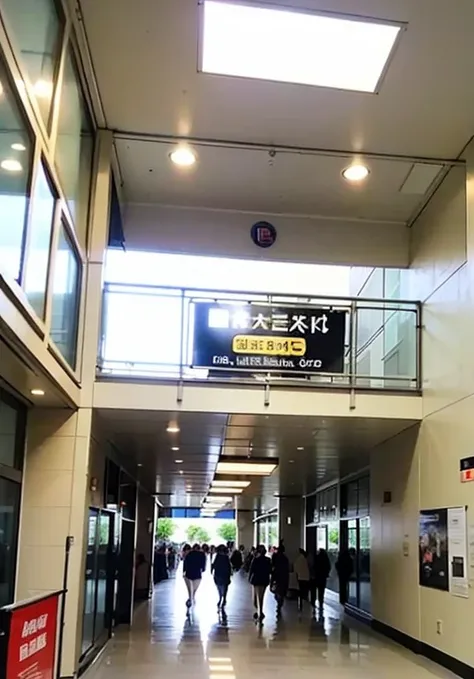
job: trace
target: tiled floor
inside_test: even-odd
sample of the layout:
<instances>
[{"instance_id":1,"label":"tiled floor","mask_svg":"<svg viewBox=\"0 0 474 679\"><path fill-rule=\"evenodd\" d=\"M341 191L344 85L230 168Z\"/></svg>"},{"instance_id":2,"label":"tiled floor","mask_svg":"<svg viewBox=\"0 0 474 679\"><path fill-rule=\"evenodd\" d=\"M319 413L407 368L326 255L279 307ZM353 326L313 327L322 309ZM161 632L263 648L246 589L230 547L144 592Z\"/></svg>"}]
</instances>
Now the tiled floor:
<instances>
[{"instance_id":1,"label":"tiled floor","mask_svg":"<svg viewBox=\"0 0 474 679\"><path fill-rule=\"evenodd\" d=\"M195 610L187 617L185 608L186 592L182 578L179 574L176 578L158 585L152 603L143 605L137 613L133 629L119 630L99 662L85 675L87 679L152 679L164 677L171 679L248 679L251 674L260 678L302 679L320 677L331 679L359 678L364 679L428 679L453 677L449 673L389 642L372 634L368 629L355 623L341 621L338 604L326 604L323 618L313 620L309 608L299 615L294 602L287 602L282 620L276 622L273 595L267 595L265 621L261 627L254 623L250 589L243 575L235 576L229 594L227 619L218 618L217 595L210 575L206 574L198 594Z\"/></svg>"}]
</instances>

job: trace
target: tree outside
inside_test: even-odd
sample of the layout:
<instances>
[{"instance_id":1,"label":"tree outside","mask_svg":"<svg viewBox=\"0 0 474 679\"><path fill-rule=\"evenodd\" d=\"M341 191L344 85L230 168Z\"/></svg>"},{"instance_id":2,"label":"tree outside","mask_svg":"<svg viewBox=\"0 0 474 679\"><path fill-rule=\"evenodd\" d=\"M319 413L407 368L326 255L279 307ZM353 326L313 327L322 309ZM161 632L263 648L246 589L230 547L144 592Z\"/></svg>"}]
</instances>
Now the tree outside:
<instances>
[{"instance_id":1,"label":"tree outside","mask_svg":"<svg viewBox=\"0 0 474 679\"><path fill-rule=\"evenodd\" d=\"M207 530L198 525L192 524L186 529L186 535L189 543L199 543L201 544L210 542L210 535Z\"/></svg>"},{"instance_id":2,"label":"tree outside","mask_svg":"<svg viewBox=\"0 0 474 679\"><path fill-rule=\"evenodd\" d=\"M176 529L176 526L170 518L163 517L158 519L157 523L156 532L156 538L160 541L169 541L172 537Z\"/></svg>"},{"instance_id":3,"label":"tree outside","mask_svg":"<svg viewBox=\"0 0 474 679\"><path fill-rule=\"evenodd\" d=\"M217 530L218 535L222 538L224 542L236 542L236 525L235 521L224 522Z\"/></svg>"}]
</instances>

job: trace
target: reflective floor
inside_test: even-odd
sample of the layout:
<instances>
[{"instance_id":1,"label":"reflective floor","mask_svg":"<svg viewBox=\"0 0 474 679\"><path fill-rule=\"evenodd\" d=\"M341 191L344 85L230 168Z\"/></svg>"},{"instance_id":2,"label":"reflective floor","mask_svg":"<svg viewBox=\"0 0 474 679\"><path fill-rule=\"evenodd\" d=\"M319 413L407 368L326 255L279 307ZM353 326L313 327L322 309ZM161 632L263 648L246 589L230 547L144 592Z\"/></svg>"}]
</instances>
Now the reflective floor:
<instances>
[{"instance_id":1,"label":"reflective floor","mask_svg":"<svg viewBox=\"0 0 474 679\"><path fill-rule=\"evenodd\" d=\"M157 585L152 602L143 604L137 612L133 629L119 630L99 662L84 675L89 679L112 679L169 677L173 679L248 679L249 675L301 679L319 677L334 679L354 678L417 679L447 678L453 676L425 660L372 633L369 629L350 621L341 621L339 605L329 597L322 617L312 618L310 607L299 615L294 602L287 601L281 621L276 621L273 595L266 594L266 618L262 626L254 624L250 587L243 575L235 576L229 591L227 615L224 619L217 612L217 594L210 575L206 574L197 596L195 609L187 616L185 605L187 595L182 577L178 574L176 578Z\"/></svg>"}]
</instances>

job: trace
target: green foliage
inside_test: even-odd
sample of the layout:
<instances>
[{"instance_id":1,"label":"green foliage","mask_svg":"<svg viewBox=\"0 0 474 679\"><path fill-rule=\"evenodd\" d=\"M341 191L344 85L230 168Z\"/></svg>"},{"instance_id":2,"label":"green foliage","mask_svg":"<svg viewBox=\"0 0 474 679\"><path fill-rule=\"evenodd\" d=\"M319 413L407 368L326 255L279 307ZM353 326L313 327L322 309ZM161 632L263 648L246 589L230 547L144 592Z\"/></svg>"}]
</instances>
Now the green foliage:
<instances>
[{"instance_id":1,"label":"green foliage","mask_svg":"<svg viewBox=\"0 0 474 679\"><path fill-rule=\"evenodd\" d=\"M163 517L165 518L159 518L157 522L156 532L156 536L158 540L162 541L166 541L170 540L176 530L176 526L170 518Z\"/></svg>"},{"instance_id":2,"label":"green foliage","mask_svg":"<svg viewBox=\"0 0 474 679\"><path fill-rule=\"evenodd\" d=\"M222 523L219 527L217 531L218 535L222 538L224 542L235 542L236 538L236 525L235 521L230 521L228 522Z\"/></svg>"},{"instance_id":3,"label":"green foliage","mask_svg":"<svg viewBox=\"0 0 474 679\"><path fill-rule=\"evenodd\" d=\"M210 542L210 536L208 532L203 528L199 525L191 524L186 531L187 538L189 543L199 543L201 544Z\"/></svg>"},{"instance_id":4,"label":"green foliage","mask_svg":"<svg viewBox=\"0 0 474 679\"><path fill-rule=\"evenodd\" d=\"M331 528L329 529L328 538L329 546L333 548L338 547L339 543L339 528L335 527L336 528Z\"/></svg>"}]
</instances>

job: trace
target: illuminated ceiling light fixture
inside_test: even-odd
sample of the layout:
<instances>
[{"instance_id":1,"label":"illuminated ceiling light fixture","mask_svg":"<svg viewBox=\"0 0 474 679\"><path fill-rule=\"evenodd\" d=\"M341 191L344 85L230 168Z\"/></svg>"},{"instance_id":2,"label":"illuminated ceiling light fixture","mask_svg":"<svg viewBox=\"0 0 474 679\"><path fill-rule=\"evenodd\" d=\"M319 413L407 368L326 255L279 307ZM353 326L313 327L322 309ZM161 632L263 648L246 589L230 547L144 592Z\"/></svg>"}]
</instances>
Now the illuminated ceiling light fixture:
<instances>
[{"instance_id":1,"label":"illuminated ceiling light fixture","mask_svg":"<svg viewBox=\"0 0 474 679\"><path fill-rule=\"evenodd\" d=\"M169 156L172 163L180 167L191 167L197 162L197 157L195 153L189 146L183 145L179 145L176 149L171 152Z\"/></svg>"},{"instance_id":2,"label":"illuminated ceiling light fixture","mask_svg":"<svg viewBox=\"0 0 474 679\"><path fill-rule=\"evenodd\" d=\"M337 15L327 12L311 12L279 7L250 6L249 2L224 2L217 0L204 0L204 7L201 70L206 73L372 93L377 92L405 24L351 15Z\"/></svg>"},{"instance_id":3,"label":"illuminated ceiling light fixture","mask_svg":"<svg viewBox=\"0 0 474 679\"><path fill-rule=\"evenodd\" d=\"M233 498L232 496L212 496L214 497L206 498L203 503L210 504L225 504L231 502L232 502Z\"/></svg>"},{"instance_id":4,"label":"illuminated ceiling light fixture","mask_svg":"<svg viewBox=\"0 0 474 679\"><path fill-rule=\"evenodd\" d=\"M178 446L174 446L170 449L175 452L179 451L179 447Z\"/></svg>"},{"instance_id":5,"label":"illuminated ceiling light fixture","mask_svg":"<svg viewBox=\"0 0 474 679\"><path fill-rule=\"evenodd\" d=\"M53 86L52 82L40 79L34 84L33 89L36 96L40 98L49 99L52 97L53 90Z\"/></svg>"},{"instance_id":6,"label":"illuminated ceiling light fixture","mask_svg":"<svg viewBox=\"0 0 474 679\"><path fill-rule=\"evenodd\" d=\"M350 182L359 182L364 180L369 174L369 170L367 166L360 164L356 163L356 164L351 165L343 170L342 174L345 179Z\"/></svg>"},{"instance_id":7,"label":"illuminated ceiling light fixture","mask_svg":"<svg viewBox=\"0 0 474 679\"><path fill-rule=\"evenodd\" d=\"M246 489L250 485L251 481L233 480L216 480L216 479L212 481L212 487L219 488L227 488L229 487Z\"/></svg>"},{"instance_id":8,"label":"illuminated ceiling light fixture","mask_svg":"<svg viewBox=\"0 0 474 679\"><path fill-rule=\"evenodd\" d=\"M170 423L167 428L167 432L170 433L179 433L180 431L180 429L176 423Z\"/></svg>"},{"instance_id":9,"label":"illuminated ceiling light fixture","mask_svg":"<svg viewBox=\"0 0 474 679\"><path fill-rule=\"evenodd\" d=\"M269 458L258 460L253 460L246 458L228 457L226 458L221 458L217 466L217 473L225 475L228 474L250 476L269 476L274 472L278 465L278 460Z\"/></svg>"},{"instance_id":10,"label":"illuminated ceiling light fixture","mask_svg":"<svg viewBox=\"0 0 474 679\"><path fill-rule=\"evenodd\" d=\"M178 464L182 464L183 462L183 460L181 459L175 459L175 463Z\"/></svg>"},{"instance_id":11,"label":"illuminated ceiling light fixture","mask_svg":"<svg viewBox=\"0 0 474 679\"><path fill-rule=\"evenodd\" d=\"M221 487L215 488L212 487L209 489L209 493L220 493L224 492L233 494L233 495L242 493L244 489L240 488L234 488L230 487L220 488Z\"/></svg>"},{"instance_id":12,"label":"illuminated ceiling light fixture","mask_svg":"<svg viewBox=\"0 0 474 679\"><path fill-rule=\"evenodd\" d=\"M24 169L23 168L21 164L18 160L9 158L4 160L0 163L0 167L4 170L10 172L20 172Z\"/></svg>"},{"instance_id":13,"label":"illuminated ceiling light fixture","mask_svg":"<svg viewBox=\"0 0 474 679\"><path fill-rule=\"evenodd\" d=\"M24 144L20 143L13 143L11 146L12 149L16 151L22 152L26 151L26 147Z\"/></svg>"},{"instance_id":14,"label":"illuminated ceiling light fixture","mask_svg":"<svg viewBox=\"0 0 474 679\"><path fill-rule=\"evenodd\" d=\"M45 394L44 390L43 390L39 388L33 388L30 393L34 396L44 396Z\"/></svg>"}]
</instances>

